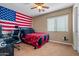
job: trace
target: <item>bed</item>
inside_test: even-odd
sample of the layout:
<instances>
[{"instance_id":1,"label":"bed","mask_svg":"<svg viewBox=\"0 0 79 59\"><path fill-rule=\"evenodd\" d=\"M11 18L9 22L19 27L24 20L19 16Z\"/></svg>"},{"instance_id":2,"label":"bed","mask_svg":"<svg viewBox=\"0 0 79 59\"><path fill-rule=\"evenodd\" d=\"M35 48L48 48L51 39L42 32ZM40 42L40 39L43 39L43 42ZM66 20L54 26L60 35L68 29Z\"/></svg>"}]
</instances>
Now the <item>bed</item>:
<instances>
[{"instance_id":1,"label":"bed","mask_svg":"<svg viewBox=\"0 0 79 59\"><path fill-rule=\"evenodd\" d=\"M48 33L42 32L35 32L33 28L21 28L21 37L23 42L26 43L30 44L30 45L34 46L35 50L37 48L42 48L40 47L49 41L49 37Z\"/></svg>"}]
</instances>

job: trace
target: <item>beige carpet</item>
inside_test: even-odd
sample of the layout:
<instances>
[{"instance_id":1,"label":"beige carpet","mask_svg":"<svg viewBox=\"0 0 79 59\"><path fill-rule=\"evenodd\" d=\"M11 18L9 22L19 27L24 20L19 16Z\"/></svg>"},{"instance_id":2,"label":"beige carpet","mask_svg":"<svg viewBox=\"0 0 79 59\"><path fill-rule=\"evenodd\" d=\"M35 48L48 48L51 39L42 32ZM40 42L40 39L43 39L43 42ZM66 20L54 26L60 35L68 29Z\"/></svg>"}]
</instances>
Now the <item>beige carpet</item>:
<instances>
[{"instance_id":1,"label":"beige carpet","mask_svg":"<svg viewBox=\"0 0 79 59\"><path fill-rule=\"evenodd\" d=\"M54 43L52 43L50 42L45 44L41 47L43 48L38 49L34 49L33 46L31 46L27 44L22 44L24 43L20 44L20 49L22 50L19 50L15 49L14 51L14 55L17 56L78 56L79 54L75 51L73 50L72 46L65 45Z\"/></svg>"}]
</instances>

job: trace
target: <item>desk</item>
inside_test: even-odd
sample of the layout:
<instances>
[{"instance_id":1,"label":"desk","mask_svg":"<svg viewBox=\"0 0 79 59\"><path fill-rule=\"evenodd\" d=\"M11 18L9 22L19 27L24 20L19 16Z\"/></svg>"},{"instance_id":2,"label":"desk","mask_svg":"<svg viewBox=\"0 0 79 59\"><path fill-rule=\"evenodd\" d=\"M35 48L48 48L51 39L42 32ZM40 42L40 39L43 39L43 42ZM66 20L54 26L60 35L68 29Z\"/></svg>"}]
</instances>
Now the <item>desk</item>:
<instances>
[{"instance_id":1,"label":"desk","mask_svg":"<svg viewBox=\"0 0 79 59\"><path fill-rule=\"evenodd\" d=\"M4 47L0 47L0 56L14 56L14 49L13 44L8 44Z\"/></svg>"},{"instance_id":2,"label":"desk","mask_svg":"<svg viewBox=\"0 0 79 59\"><path fill-rule=\"evenodd\" d=\"M13 48L14 44L9 44L11 43L7 44L5 43L3 44L4 45L0 44L0 56L13 56L14 54L14 46ZM1 38L0 39L0 43L1 43L6 42L4 40L10 39L10 37L6 35L5 35Z\"/></svg>"}]
</instances>

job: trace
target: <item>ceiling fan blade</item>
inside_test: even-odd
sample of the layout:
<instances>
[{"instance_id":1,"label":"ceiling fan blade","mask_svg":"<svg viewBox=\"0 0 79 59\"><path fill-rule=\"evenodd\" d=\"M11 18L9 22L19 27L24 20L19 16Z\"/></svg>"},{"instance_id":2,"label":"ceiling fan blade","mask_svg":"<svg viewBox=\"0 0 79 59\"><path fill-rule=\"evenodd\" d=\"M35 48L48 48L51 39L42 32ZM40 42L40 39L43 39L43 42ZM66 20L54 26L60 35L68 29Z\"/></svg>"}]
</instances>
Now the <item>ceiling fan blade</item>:
<instances>
[{"instance_id":1,"label":"ceiling fan blade","mask_svg":"<svg viewBox=\"0 0 79 59\"><path fill-rule=\"evenodd\" d=\"M42 6L43 8L47 8L48 9L50 7L46 6Z\"/></svg>"},{"instance_id":2,"label":"ceiling fan blade","mask_svg":"<svg viewBox=\"0 0 79 59\"><path fill-rule=\"evenodd\" d=\"M34 9L38 7L33 7L30 9Z\"/></svg>"}]
</instances>

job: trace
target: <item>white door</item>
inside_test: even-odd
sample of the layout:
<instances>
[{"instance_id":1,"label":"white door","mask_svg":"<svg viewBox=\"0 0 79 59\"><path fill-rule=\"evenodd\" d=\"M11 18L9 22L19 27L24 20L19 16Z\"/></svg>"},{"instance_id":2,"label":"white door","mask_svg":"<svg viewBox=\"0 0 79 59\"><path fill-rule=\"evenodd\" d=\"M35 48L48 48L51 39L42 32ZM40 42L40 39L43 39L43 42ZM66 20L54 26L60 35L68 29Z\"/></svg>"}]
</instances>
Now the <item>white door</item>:
<instances>
[{"instance_id":1,"label":"white door","mask_svg":"<svg viewBox=\"0 0 79 59\"><path fill-rule=\"evenodd\" d=\"M78 19L77 22L78 20L77 25L78 23L77 27L78 25L77 37L78 37L77 42L77 50L79 53L79 3L78 5L78 9L77 12L78 10L77 16L78 14Z\"/></svg>"},{"instance_id":2,"label":"white door","mask_svg":"<svg viewBox=\"0 0 79 59\"><path fill-rule=\"evenodd\" d=\"M75 51L76 49L79 53L79 4L75 4L77 5L74 5L73 10L73 44L74 42L73 46Z\"/></svg>"}]
</instances>

